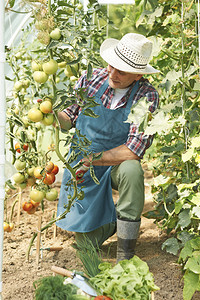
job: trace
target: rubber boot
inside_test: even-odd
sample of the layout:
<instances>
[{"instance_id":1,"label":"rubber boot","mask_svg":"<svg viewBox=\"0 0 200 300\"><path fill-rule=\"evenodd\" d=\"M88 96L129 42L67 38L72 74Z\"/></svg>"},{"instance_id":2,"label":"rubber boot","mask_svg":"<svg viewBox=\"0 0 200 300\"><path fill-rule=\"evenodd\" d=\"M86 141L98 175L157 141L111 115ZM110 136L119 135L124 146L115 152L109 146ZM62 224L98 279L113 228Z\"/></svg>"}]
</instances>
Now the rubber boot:
<instances>
[{"instance_id":1,"label":"rubber boot","mask_svg":"<svg viewBox=\"0 0 200 300\"><path fill-rule=\"evenodd\" d=\"M117 263L122 260L127 259L129 259L133 257L135 253L135 248L141 222L141 220L137 221L130 221L119 219L117 219L117 259L116 257Z\"/></svg>"}]
</instances>

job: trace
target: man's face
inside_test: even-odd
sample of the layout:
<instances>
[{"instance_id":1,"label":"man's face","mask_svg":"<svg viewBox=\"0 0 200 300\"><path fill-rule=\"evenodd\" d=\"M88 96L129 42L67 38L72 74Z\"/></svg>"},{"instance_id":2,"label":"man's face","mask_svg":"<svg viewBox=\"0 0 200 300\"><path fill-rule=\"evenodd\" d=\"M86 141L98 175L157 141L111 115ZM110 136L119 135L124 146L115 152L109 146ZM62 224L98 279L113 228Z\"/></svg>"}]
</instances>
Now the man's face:
<instances>
[{"instance_id":1,"label":"man's face","mask_svg":"<svg viewBox=\"0 0 200 300\"><path fill-rule=\"evenodd\" d=\"M108 73L109 77L109 84L113 89L120 88L118 89L123 89L128 87L135 81L139 80L143 75L139 74L134 74L121 71L117 69L116 69L110 65L108 65L107 68Z\"/></svg>"}]
</instances>

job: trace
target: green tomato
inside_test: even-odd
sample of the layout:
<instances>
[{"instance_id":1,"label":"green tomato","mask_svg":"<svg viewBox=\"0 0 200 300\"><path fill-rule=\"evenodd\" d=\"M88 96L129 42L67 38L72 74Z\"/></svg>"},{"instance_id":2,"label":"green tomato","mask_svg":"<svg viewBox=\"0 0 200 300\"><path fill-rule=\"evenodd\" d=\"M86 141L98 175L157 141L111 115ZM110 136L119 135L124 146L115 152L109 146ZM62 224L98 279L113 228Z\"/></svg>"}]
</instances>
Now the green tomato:
<instances>
[{"instance_id":1,"label":"green tomato","mask_svg":"<svg viewBox=\"0 0 200 300\"><path fill-rule=\"evenodd\" d=\"M53 201L57 199L58 195L58 191L54 188L50 189L47 193L46 191L46 195L45 198L49 201Z\"/></svg>"},{"instance_id":2,"label":"green tomato","mask_svg":"<svg viewBox=\"0 0 200 300\"><path fill-rule=\"evenodd\" d=\"M46 74L51 75L56 73L58 69L58 63L53 59L51 59L51 60L47 62L42 65L43 70Z\"/></svg>"},{"instance_id":3,"label":"green tomato","mask_svg":"<svg viewBox=\"0 0 200 300\"><path fill-rule=\"evenodd\" d=\"M83 9L83 6L80 2L77 6L78 11L79 10Z\"/></svg>"},{"instance_id":4,"label":"green tomato","mask_svg":"<svg viewBox=\"0 0 200 300\"><path fill-rule=\"evenodd\" d=\"M64 71L65 75L68 77L70 77L74 75L72 71L70 66L68 64Z\"/></svg>"},{"instance_id":5,"label":"green tomato","mask_svg":"<svg viewBox=\"0 0 200 300\"><path fill-rule=\"evenodd\" d=\"M16 81L14 85L14 89L17 91L20 91L22 89L23 85L24 84L20 81Z\"/></svg>"},{"instance_id":6,"label":"green tomato","mask_svg":"<svg viewBox=\"0 0 200 300\"><path fill-rule=\"evenodd\" d=\"M65 68L67 63L64 61L59 63L58 62L58 67L61 68Z\"/></svg>"},{"instance_id":7,"label":"green tomato","mask_svg":"<svg viewBox=\"0 0 200 300\"><path fill-rule=\"evenodd\" d=\"M14 164L16 169L19 171L24 169L26 166L26 162L24 161L22 161L18 159L19 160L16 160L15 164Z\"/></svg>"},{"instance_id":8,"label":"green tomato","mask_svg":"<svg viewBox=\"0 0 200 300\"><path fill-rule=\"evenodd\" d=\"M47 113L49 114L44 115L44 117L42 121L43 124L47 126L52 125L54 121L54 115L51 113Z\"/></svg>"},{"instance_id":9,"label":"green tomato","mask_svg":"<svg viewBox=\"0 0 200 300\"><path fill-rule=\"evenodd\" d=\"M36 189L32 189L30 193L30 197L32 200L36 202L40 202L44 199L45 195L43 191L40 191Z\"/></svg>"},{"instance_id":10,"label":"green tomato","mask_svg":"<svg viewBox=\"0 0 200 300\"><path fill-rule=\"evenodd\" d=\"M33 78L37 83L41 83L41 84L46 82L48 80L48 76L45 72L41 71L35 71L33 74Z\"/></svg>"},{"instance_id":11,"label":"green tomato","mask_svg":"<svg viewBox=\"0 0 200 300\"><path fill-rule=\"evenodd\" d=\"M38 109L34 107L35 108L30 109L28 112L28 118L33 122L40 122L43 118L43 113Z\"/></svg>"},{"instance_id":12,"label":"green tomato","mask_svg":"<svg viewBox=\"0 0 200 300\"><path fill-rule=\"evenodd\" d=\"M25 189L27 187L27 183L25 182L23 182L19 184L19 186L21 189Z\"/></svg>"},{"instance_id":13,"label":"green tomato","mask_svg":"<svg viewBox=\"0 0 200 300\"><path fill-rule=\"evenodd\" d=\"M41 64L35 61L32 61L31 66L33 71L42 71L42 67Z\"/></svg>"},{"instance_id":14,"label":"green tomato","mask_svg":"<svg viewBox=\"0 0 200 300\"><path fill-rule=\"evenodd\" d=\"M15 173L13 176L13 179L16 184L19 184L24 182L25 178L26 177L22 174L18 172L19 173Z\"/></svg>"},{"instance_id":15,"label":"green tomato","mask_svg":"<svg viewBox=\"0 0 200 300\"><path fill-rule=\"evenodd\" d=\"M55 40L59 40L61 36L61 33L59 28L55 28L52 32L51 30L50 37Z\"/></svg>"},{"instance_id":16,"label":"green tomato","mask_svg":"<svg viewBox=\"0 0 200 300\"><path fill-rule=\"evenodd\" d=\"M46 113L46 114L51 112L52 110L52 103L50 101L47 100L43 101L40 105L40 110L42 113Z\"/></svg>"},{"instance_id":17,"label":"green tomato","mask_svg":"<svg viewBox=\"0 0 200 300\"><path fill-rule=\"evenodd\" d=\"M35 166L29 168L28 167L27 172L29 176L34 176L34 172Z\"/></svg>"}]
</instances>

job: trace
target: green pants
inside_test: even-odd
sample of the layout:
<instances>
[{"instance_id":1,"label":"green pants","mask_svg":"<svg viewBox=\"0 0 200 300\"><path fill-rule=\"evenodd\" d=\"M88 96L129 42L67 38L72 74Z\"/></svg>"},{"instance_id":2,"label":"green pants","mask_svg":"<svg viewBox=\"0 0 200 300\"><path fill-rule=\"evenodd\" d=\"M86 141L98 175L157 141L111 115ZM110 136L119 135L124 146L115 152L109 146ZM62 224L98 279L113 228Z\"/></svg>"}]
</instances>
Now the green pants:
<instances>
[{"instance_id":1,"label":"green pants","mask_svg":"<svg viewBox=\"0 0 200 300\"><path fill-rule=\"evenodd\" d=\"M131 221L135 221L140 220L144 205L144 174L143 170L139 161L135 160L127 160L116 166L113 166L111 172L111 183L113 189L118 190L119 194L119 198L116 204L116 209L117 217L124 220ZM83 236L87 236L94 244L98 244L99 246L107 239L116 232L116 223L114 222L112 223L106 224L100 227L95 230L88 233L76 233L76 238L77 242L82 240Z\"/></svg>"}]
</instances>

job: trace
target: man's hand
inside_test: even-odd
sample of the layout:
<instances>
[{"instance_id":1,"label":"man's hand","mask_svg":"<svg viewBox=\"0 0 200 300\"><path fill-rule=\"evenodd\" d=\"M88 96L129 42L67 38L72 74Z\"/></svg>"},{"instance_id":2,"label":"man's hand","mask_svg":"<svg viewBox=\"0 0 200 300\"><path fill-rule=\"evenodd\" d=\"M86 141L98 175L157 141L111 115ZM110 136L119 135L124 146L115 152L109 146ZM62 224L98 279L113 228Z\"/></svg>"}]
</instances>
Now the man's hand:
<instances>
[{"instance_id":1,"label":"man's hand","mask_svg":"<svg viewBox=\"0 0 200 300\"><path fill-rule=\"evenodd\" d=\"M84 181L83 177L85 173L89 170L90 166L91 165L87 162L83 162L83 160L79 161L84 163L76 170L75 176L76 174L76 179L78 184L83 183Z\"/></svg>"}]
</instances>

